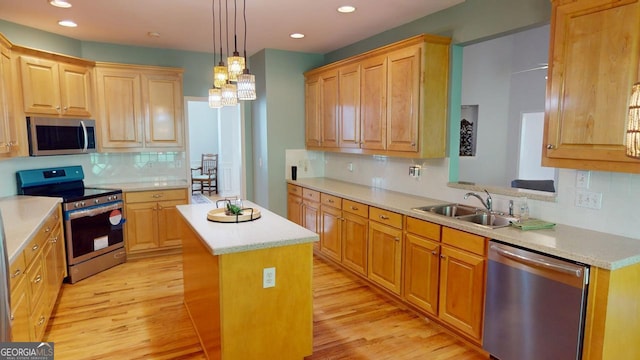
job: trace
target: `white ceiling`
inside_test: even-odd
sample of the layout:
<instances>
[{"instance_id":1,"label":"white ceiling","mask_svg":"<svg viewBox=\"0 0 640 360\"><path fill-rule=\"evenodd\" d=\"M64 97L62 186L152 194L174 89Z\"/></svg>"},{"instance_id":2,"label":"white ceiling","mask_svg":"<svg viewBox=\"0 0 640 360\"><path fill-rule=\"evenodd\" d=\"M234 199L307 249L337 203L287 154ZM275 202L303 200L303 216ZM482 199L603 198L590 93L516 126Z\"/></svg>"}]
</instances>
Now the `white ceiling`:
<instances>
[{"instance_id":1,"label":"white ceiling","mask_svg":"<svg viewBox=\"0 0 640 360\"><path fill-rule=\"evenodd\" d=\"M206 0L68 0L73 6L68 9L55 8L48 4L48 0L0 0L0 19L80 40L205 52L213 52L212 26L212 1ZM314 53L326 53L465 1L462 0L246 0L247 32L247 52L249 56L262 49L267 48ZM238 49L242 55L244 27L242 20L243 0L236 0L238 7L237 19ZM229 48L233 52L233 36L234 0L227 0L229 8ZM215 0L216 51L220 49L218 11L219 0ZM337 13L337 7L345 4L356 6L356 12L349 14ZM62 28L56 21L70 19L78 24L78 28ZM289 34L295 32L305 33L306 38L299 40L289 38ZM223 34L225 30L225 2L222 0ZM148 31L161 33L159 38L148 37ZM223 35L223 49L226 54L226 41Z\"/></svg>"}]
</instances>

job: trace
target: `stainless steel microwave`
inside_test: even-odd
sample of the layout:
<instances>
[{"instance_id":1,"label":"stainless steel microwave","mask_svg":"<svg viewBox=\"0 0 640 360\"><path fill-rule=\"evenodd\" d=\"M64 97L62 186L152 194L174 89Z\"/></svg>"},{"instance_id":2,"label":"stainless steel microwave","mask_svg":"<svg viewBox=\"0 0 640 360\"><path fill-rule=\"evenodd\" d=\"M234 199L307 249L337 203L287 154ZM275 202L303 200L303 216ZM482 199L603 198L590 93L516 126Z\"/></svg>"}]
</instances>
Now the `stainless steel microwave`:
<instances>
[{"instance_id":1,"label":"stainless steel microwave","mask_svg":"<svg viewBox=\"0 0 640 360\"><path fill-rule=\"evenodd\" d=\"M27 117L27 121L29 152L31 156L75 154L80 154L96 152L96 137L95 120L85 119L67 119L59 118Z\"/></svg>"}]
</instances>

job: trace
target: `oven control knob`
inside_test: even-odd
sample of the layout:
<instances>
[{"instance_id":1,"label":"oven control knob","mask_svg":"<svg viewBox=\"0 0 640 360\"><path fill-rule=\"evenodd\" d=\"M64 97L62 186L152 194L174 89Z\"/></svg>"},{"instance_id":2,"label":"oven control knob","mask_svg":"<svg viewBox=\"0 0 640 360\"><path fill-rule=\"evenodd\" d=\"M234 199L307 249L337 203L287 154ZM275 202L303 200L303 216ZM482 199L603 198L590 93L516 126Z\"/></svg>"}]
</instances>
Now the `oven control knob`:
<instances>
[{"instance_id":1,"label":"oven control knob","mask_svg":"<svg viewBox=\"0 0 640 360\"><path fill-rule=\"evenodd\" d=\"M83 200L81 203L81 206L85 206L86 204Z\"/></svg>"},{"instance_id":2,"label":"oven control knob","mask_svg":"<svg viewBox=\"0 0 640 360\"><path fill-rule=\"evenodd\" d=\"M96 204L97 204L101 201L99 199L95 199L94 202Z\"/></svg>"},{"instance_id":3,"label":"oven control knob","mask_svg":"<svg viewBox=\"0 0 640 360\"><path fill-rule=\"evenodd\" d=\"M76 202L74 205L75 208L78 208L82 205L78 202Z\"/></svg>"}]
</instances>

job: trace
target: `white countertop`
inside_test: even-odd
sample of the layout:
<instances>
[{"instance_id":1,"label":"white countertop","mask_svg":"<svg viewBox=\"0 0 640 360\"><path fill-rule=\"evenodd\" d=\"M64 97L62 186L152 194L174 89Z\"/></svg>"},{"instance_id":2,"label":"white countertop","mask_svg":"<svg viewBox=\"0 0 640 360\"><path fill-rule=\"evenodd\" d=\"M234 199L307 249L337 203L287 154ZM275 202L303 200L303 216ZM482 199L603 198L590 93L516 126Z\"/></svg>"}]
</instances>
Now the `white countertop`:
<instances>
[{"instance_id":1,"label":"white countertop","mask_svg":"<svg viewBox=\"0 0 640 360\"><path fill-rule=\"evenodd\" d=\"M15 257L28 243L36 234L38 228L42 226L47 218L59 207L62 200L61 198L32 196L17 196L0 198L0 209L3 221L6 240L7 253L10 264Z\"/></svg>"},{"instance_id":2,"label":"white countertop","mask_svg":"<svg viewBox=\"0 0 640 360\"><path fill-rule=\"evenodd\" d=\"M159 180L157 181L131 182L121 183L97 184L86 184L87 187L105 188L114 189L120 189L124 192L141 191L166 190L173 189L182 189L190 187L187 180Z\"/></svg>"},{"instance_id":3,"label":"white countertop","mask_svg":"<svg viewBox=\"0 0 640 360\"><path fill-rule=\"evenodd\" d=\"M304 228L270 211L248 201L244 201L244 207L259 208L262 217L253 221L237 223L220 223L207 220L207 212L216 208L215 203L205 204L178 205L177 209L191 227L200 237L213 255L217 255L290 245L314 242L319 240L319 236L315 233Z\"/></svg>"},{"instance_id":4,"label":"white countertop","mask_svg":"<svg viewBox=\"0 0 640 360\"><path fill-rule=\"evenodd\" d=\"M290 184L298 185L340 197L397 212L406 215L495 239L541 252L603 268L613 270L640 262L640 239L636 239L559 224L552 229L523 231L513 227L491 229L467 222L435 214L420 212L411 209L415 207L436 205L450 202L354 184L326 178L307 178L294 181L288 180Z\"/></svg>"}]
</instances>

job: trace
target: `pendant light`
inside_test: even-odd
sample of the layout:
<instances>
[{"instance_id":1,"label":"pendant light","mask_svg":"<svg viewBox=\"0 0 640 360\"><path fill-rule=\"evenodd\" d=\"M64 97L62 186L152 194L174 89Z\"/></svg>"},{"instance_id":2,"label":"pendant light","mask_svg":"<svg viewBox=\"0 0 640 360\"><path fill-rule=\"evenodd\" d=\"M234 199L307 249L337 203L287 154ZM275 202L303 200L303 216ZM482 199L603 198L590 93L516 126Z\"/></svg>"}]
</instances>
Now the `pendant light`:
<instances>
[{"instance_id":1,"label":"pendant light","mask_svg":"<svg viewBox=\"0 0 640 360\"><path fill-rule=\"evenodd\" d=\"M255 76L250 73L249 69L246 65L242 74L238 76L237 87L239 100L256 100L256 91ZM244 30L244 59L247 59L246 49L247 37L246 12L246 0L243 0L243 8Z\"/></svg>"},{"instance_id":2,"label":"pendant light","mask_svg":"<svg viewBox=\"0 0 640 360\"><path fill-rule=\"evenodd\" d=\"M222 96L221 89L216 87L215 82L215 65L214 67L213 75L214 79L213 84L211 89L209 89L208 103L210 108L222 108ZM215 43L215 0L212 0L212 23L213 45L213 63L215 64L216 57L215 52L216 48Z\"/></svg>"},{"instance_id":3,"label":"pendant light","mask_svg":"<svg viewBox=\"0 0 640 360\"><path fill-rule=\"evenodd\" d=\"M229 81L237 81L238 76L242 74L245 67L245 57L240 56L237 50L237 4L236 0L234 0L234 50L233 55L227 58L228 69Z\"/></svg>"},{"instance_id":4,"label":"pendant light","mask_svg":"<svg viewBox=\"0 0 640 360\"><path fill-rule=\"evenodd\" d=\"M224 63L222 59L222 48L223 44L222 39L222 29L221 6L221 0L220 0L218 4L219 12L219 21L220 43L220 61L218 65L214 69L214 83L215 87L220 88L227 82L228 78L227 68Z\"/></svg>"},{"instance_id":5,"label":"pendant light","mask_svg":"<svg viewBox=\"0 0 640 360\"><path fill-rule=\"evenodd\" d=\"M237 86L231 82L228 77L226 83L222 87L222 100L223 106L233 106L237 105ZM226 20L226 33L227 55L229 52L229 42L228 19L228 0L225 0Z\"/></svg>"},{"instance_id":6,"label":"pendant light","mask_svg":"<svg viewBox=\"0 0 640 360\"><path fill-rule=\"evenodd\" d=\"M629 103L628 121L626 133L626 155L633 158L640 158L640 81L632 86L632 91Z\"/></svg>"}]
</instances>

